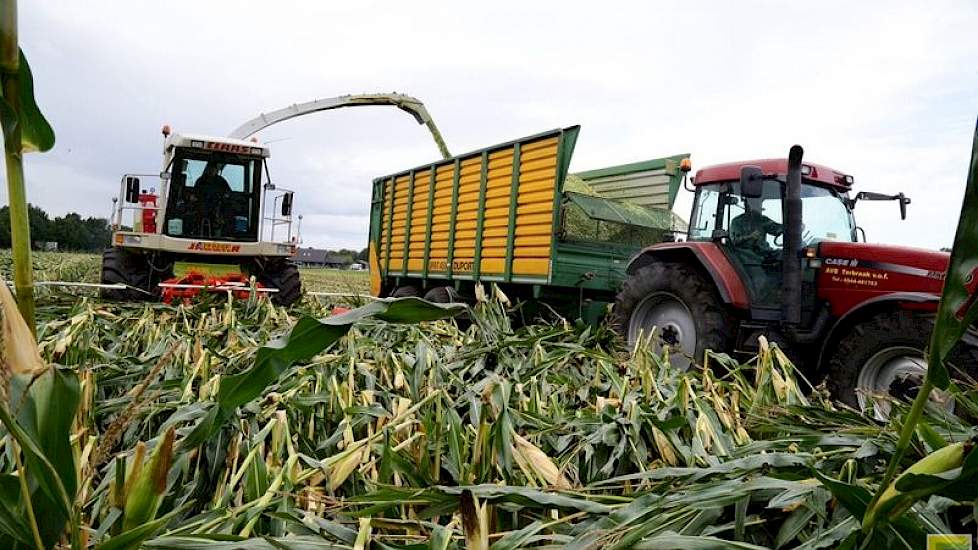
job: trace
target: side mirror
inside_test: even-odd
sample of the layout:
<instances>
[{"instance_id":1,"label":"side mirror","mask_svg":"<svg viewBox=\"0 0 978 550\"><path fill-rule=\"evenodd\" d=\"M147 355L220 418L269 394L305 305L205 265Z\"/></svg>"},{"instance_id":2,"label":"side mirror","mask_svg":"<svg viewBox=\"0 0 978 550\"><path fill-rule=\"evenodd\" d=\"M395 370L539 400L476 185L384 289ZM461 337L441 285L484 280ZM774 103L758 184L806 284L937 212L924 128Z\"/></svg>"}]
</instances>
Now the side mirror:
<instances>
[{"instance_id":1,"label":"side mirror","mask_svg":"<svg viewBox=\"0 0 978 550\"><path fill-rule=\"evenodd\" d=\"M897 195L897 200L899 201L899 205L901 216L901 220L905 220L907 215L907 205L911 203L911 199L907 197L902 192Z\"/></svg>"},{"instance_id":2,"label":"side mirror","mask_svg":"<svg viewBox=\"0 0 978 550\"><path fill-rule=\"evenodd\" d=\"M750 165L741 167L740 182L741 195L747 198L761 198L763 194L763 172L760 167Z\"/></svg>"},{"instance_id":3,"label":"side mirror","mask_svg":"<svg viewBox=\"0 0 978 550\"><path fill-rule=\"evenodd\" d=\"M888 195L872 192L859 192L855 197L849 201L850 208L854 208L857 201L862 200L871 200L875 201L886 200L896 200L898 203L902 220L906 220L907 205L911 203L911 199L905 196L902 192L895 195Z\"/></svg>"},{"instance_id":4,"label":"side mirror","mask_svg":"<svg viewBox=\"0 0 978 550\"><path fill-rule=\"evenodd\" d=\"M292 212L293 198L293 193L287 193L283 195L281 209L281 216L290 216Z\"/></svg>"},{"instance_id":5,"label":"side mirror","mask_svg":"<svg viewBox=\"0 0 978 550\"><path fill-rule=\"evenodd\" d=\"M126 176L125 201L129 203L137 203L139 199L140 189L140 181L138 177Z\"/></svg>"}]
</instances>

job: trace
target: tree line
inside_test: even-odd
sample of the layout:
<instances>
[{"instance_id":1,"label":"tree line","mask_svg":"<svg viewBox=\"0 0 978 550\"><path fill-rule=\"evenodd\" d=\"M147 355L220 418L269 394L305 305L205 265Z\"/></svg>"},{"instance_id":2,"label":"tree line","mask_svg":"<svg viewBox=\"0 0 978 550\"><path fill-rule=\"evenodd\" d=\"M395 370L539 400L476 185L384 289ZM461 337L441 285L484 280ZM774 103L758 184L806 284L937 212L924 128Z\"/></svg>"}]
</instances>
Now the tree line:
<instances>
[{"instance_id":1,"label":"tree line","mask_svg":"<svg viewBox=\"0 0 978 550\"><path fill-rule=\"evenodd\" d=\"M42 249L50 242L57 243L58 250L75 251L100 251L111 244L111 230L107 219L92 217L83 218L78 214L73 212L53 219L42 208L29 204L29 223L33 248ZM11 248L11 232L9 206L2 206L0 210L0 248Z\"/></svg>"}]
</instances>

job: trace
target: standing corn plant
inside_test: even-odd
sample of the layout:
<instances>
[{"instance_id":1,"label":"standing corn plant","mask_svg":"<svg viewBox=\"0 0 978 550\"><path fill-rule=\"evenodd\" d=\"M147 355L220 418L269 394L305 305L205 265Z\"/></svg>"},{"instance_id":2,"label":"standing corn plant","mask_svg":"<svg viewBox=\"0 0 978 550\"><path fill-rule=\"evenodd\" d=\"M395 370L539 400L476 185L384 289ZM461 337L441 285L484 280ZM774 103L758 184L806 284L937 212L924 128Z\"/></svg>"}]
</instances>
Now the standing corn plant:
<instances>
[{"instance_id":1,"label":"standing corn plant","mask_svg":"<svg viewBox=\"0 0 978 550\"><path fill-rule=\"evenodd\" d=\"M42 152L52 148L55 140L54 132L41 113L34 100L32 76L26 58L18 45L16 0L0 0L0 92L0 120L3 130L9 206L11 221L11 239L14 261L14 281L17 294L18 308L31 330L35 329L32 267L28 213L23 171L23 153L35 151Z\"/></svg>"},{"instance_id":2,"label":"standing corn plant","mask_svg":"<svg viewBox=\"0 0 978 550\"><path fill-rule=\"evenodd\" d=\"M951 385L947 364L953 350L978 319L978 128L976 128L963 201L950 261L928 353L928 368L926 376L910 410L905 417L895 451L875 495L867 507L863 519L863 530L868 531L883 520L896 518L920 499L947 489L949 485L967 483L967 479L978 473L978 453L971 452L971 442L956 442L938 449L909 468L899 477L894 479L902 457L909 446L932 390L948 390Z\"/></svg>"}]
</instances>

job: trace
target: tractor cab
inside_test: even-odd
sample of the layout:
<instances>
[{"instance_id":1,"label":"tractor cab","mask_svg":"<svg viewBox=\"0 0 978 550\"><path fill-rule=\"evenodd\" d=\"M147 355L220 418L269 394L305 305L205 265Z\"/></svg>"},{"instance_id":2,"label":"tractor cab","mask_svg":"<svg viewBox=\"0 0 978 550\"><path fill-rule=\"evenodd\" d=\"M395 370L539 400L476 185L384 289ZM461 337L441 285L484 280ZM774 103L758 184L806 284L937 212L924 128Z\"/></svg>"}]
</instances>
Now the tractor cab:
<instances>
[{"instance_id":1,"label":"tractor cab","mask_svg":"<svg viewBox=\"0 0 978 550\"><path fill-rule=\"evenodd\" d=\"M689 241L710 241L718 243L745 283L749 294L752 317L761 320L778 320L782 314L783 296L783 259L784 255L786 159L770 159L715 166L700 170L694 180L695 196L689 234ZM801 247L814 247L822 241L856 242L858 229L855 224L849 190L854 178L823 166L804 164L800 192L801 206ZM814 301L802 300L803 325L811 318ZM809 287L814 281L814 270L804 269L802 284ZM805 296L815 296L811 291Z\"/></svg>"}]
</instances>

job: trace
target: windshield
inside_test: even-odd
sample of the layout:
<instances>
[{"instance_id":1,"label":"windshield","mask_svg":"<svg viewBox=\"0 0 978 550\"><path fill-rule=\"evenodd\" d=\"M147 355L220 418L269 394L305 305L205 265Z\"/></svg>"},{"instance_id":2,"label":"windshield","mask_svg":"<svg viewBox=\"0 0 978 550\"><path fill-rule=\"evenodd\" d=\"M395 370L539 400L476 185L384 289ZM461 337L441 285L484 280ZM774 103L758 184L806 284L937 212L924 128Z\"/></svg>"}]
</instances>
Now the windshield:
<instances>
[{"instance_id":1,"label":"windshield","mask_svg":"<svg viewBox=\"0 0 978 550\"><path fill-rule=\"evenodd\" d=\"M261 166L259 158L230 154L218 154L192 150L179 151L174 158L164 231L169 236L226 240L257 241L259 222L259 182Z\"/></svg>"},{"instance_id":2,"label":"windshield","mask_svg":"<svg viewBox=\"0 0 978 550\"><path fill-rule=\"evenodd\" d=\"M850 211L845 202L845 198L835 191L827 188L803 184L801 194L803 209L803 221L804 225L802 235L804 243L809 244L827 240L836 241L855 242L856 238L854 222Z\"/></svg>"},{"instance_id":3,"label":"windshield","mask_svg":"<svg viewBox=\"0 0 978 550\"><path fill-rule=\"evenodd\" d=\"M782 221L782 183L772 179L765 182L763 196L755 199L746 199L740 195L739 182L703 185L698 188L690 223L689 240L712 240L715 230L720 229L736 232L738 228L735 221L750 210L753 203L757 219L770 226L770 230L762 232L768 247L778 249L781 245L781 232L779 228ZM845 202L846 198L834 190L809 184L803 184L801 192L804 225L802 235L804 245L828 240L855 242L854 221ZM724 187L730 188L726 193Z\"/></svg>"}]
</instances>

